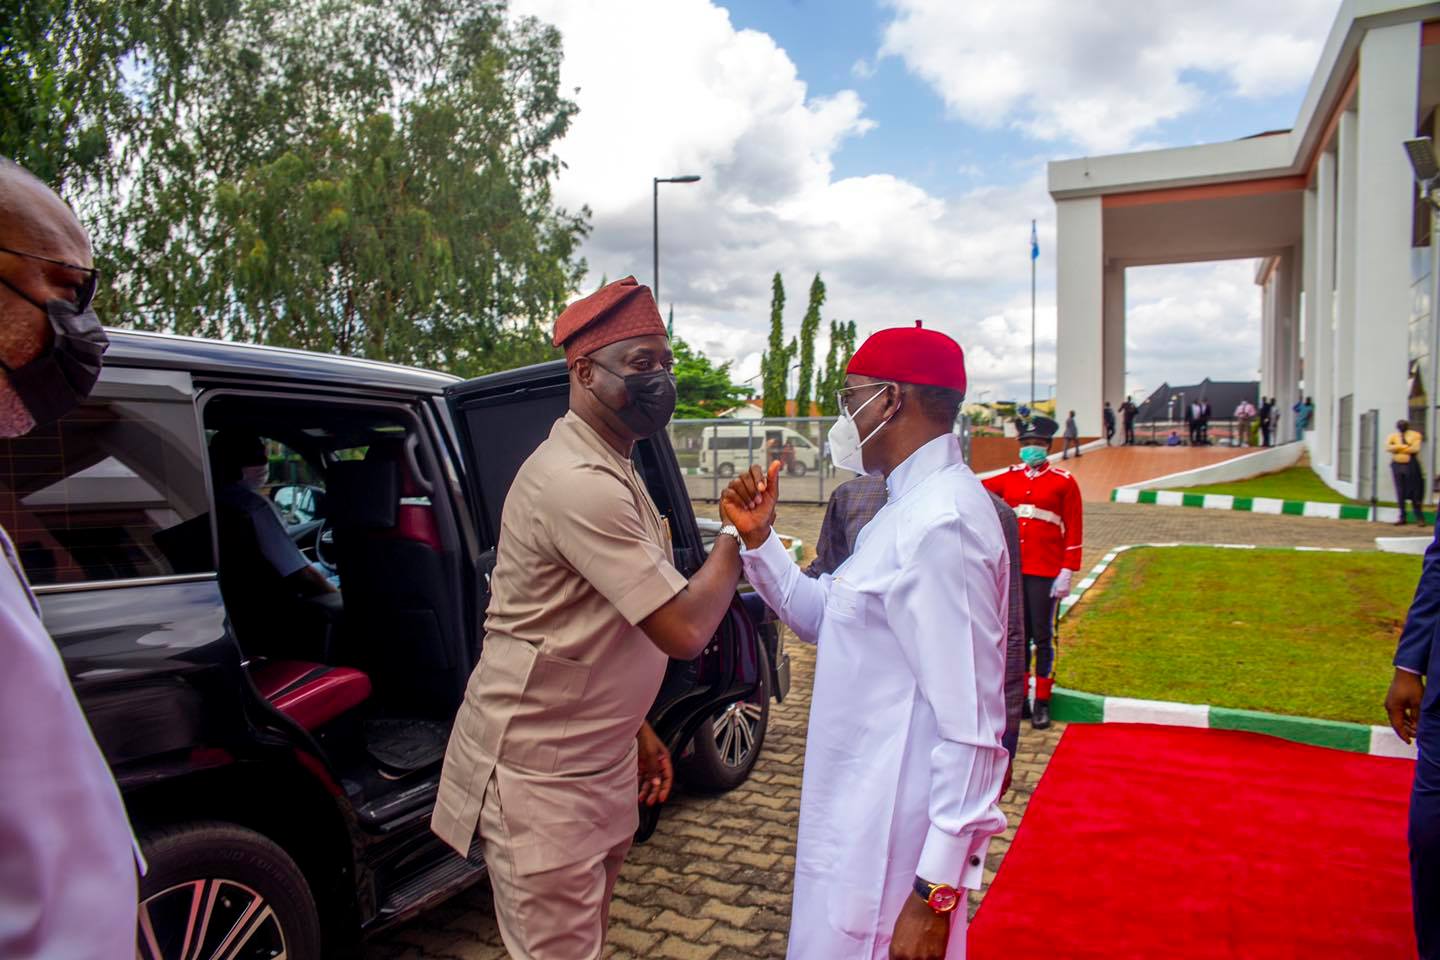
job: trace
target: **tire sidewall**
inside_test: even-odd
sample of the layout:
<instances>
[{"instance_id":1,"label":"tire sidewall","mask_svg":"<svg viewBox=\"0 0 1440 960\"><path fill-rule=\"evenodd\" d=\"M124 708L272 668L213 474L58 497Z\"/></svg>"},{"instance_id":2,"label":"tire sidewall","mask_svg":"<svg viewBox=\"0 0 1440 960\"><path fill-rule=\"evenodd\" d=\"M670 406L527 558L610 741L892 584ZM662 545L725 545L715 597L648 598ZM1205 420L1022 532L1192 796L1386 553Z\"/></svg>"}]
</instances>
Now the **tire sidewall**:
<instances>
[{"instance_id":1,"label":"tire sidewall","mask_svg":"<svg viewBox=\"0 0 1440 960\"><path fill-rule=\"evenodd\" d=\"M321 955L321 933L319 919L313 896L298 866L279 846L255 831L224 822L205 822L186 825L147 835L141 844L149 868L139 884L141 902L176 885L200 879L226 879L242 884L258 892L273 910L285 937L287 954L293 960L317 960Z\"/></svg>"},{"instance_id":2,"label":"tire sidewall","mask_svg":"<svg viewBox=\"0 0 1440 960\"><path fill-rule=\"evenodd\" d=\"M721 757L713 732L714 713L707 715L692 739L690 755L682 764L680 773L686 786L693 790L706 793L723 793L736 788L748 779L763 749L768 729L771 692L769 657L762 644L759 649L760 664L758 693L762 712L757 729L756 746L751 756L743 766L735 767L726 764Z\"/></svg>"}]
</instances>

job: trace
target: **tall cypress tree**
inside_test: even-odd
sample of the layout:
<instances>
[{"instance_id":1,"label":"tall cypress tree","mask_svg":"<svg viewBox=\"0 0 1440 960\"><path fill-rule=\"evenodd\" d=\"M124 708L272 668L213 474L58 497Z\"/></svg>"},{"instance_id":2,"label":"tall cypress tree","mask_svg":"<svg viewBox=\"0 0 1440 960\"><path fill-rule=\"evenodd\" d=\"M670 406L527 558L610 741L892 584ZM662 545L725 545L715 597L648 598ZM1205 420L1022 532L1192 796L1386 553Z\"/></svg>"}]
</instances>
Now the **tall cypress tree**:
<instances>
[{"instance_id":1,"label":"tall cypress tree","mask_svg":"<svg viewBox=\"0 0 1440 960\"><path fill-rule=\"evenodd\" d=\"M856 349L857 328L854 320L847 323L832 321L830 325L830 343L825 366L819 382L818 397L824 416L839 416L837 393L844 386L845 370Z\"/></svg>"},{"instance_id":2,"label":"tall cypress tree","mask_svg":"<svg viewBox=\"0 0 1440 960\"><path fill-rule=\"evenodd\" d=\"M801 325L799 336L799 384L796 392L797 416L809 416L813 397L812 386L817 387L815 363L815 341L821 322L820 309L826 298L826 288L818 272L812 282L809 293L809 303Z\"/></svg>"},{"instance_id":3,"label":"tall cypress tree","mask_svg":"<svg viewBox=\"0 0 1440 960\"><path fill-rule=\"evenodd\" d=\"M788 345L784 342L783 319L785 296L781 274L777 270L772 281L771 327L768 350L762 355L763 415L767 417L784 417L786 413L787 377L791 361L796 351L796 342L792 339Z\"/></svg>"}]
</instances>

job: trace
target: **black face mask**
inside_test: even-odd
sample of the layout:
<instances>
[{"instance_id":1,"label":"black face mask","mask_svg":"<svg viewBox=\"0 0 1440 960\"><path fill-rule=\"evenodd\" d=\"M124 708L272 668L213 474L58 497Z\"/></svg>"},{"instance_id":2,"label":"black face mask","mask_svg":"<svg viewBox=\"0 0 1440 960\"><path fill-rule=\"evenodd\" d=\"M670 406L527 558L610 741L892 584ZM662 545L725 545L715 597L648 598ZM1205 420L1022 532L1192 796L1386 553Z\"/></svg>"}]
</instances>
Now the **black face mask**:
<instances>
[{"instance_id":1,"label":"black face mask","mask_svg":"<svg viewBox=\"0 0 1440 960\"><path fill-rule=\"evenodd\" d=\"M52 299L43 306L0 276L0 282L19 296L46 313L53 333L51 344L36 359L14 369L0 359L0 369L6 373L10 384L37 426L58 420L89 395L99 377L103 355L110 343L96 314L88 308L82 312L71 302L61 299Z\"/></svg>"},{"instance_id":2,"label":"black face mask","mask_svg":"<svg viewBox=\"0 0 1440 960\"><path fill-rule=\"evenodd\" d=\"M604 404L616 413L624 424L642 438L647 438L662 429L672 418L677 402L676 381L672 372L662 369L652 372L626 375L622 376L592 359L593 364L624 382L628 402L626 406L617 408Z\"/></svg>"}]
</instances>

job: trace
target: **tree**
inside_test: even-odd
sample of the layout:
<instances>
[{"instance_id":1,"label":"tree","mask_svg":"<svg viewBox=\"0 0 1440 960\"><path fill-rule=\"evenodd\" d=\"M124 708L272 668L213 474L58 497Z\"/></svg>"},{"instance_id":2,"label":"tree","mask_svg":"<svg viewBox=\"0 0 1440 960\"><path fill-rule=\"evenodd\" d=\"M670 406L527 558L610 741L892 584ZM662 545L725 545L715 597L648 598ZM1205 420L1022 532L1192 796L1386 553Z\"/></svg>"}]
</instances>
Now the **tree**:
<instances>
[{"instance_id":1,"label":"tree","mask_svg":"<svg viewBox=\"0 0 1440 960\"><path fill-rule=\"evenodd\" d=\"M754 394L753 388L732 383L730 361L717 365L702 353L692 349L683 339L673 338L671 343L675 358L674 372L676 377L678 399L675 416L680 419L714 418L742 404Z\"/></svg>"},{"instance_id":2,"label":"tree","mask_svg":"<svg viewBox=\"0 0 1440 960\"><path fill-rule=\"evenodd\" d=\"M809 416L813 397L812 386L817 386L815 364L815 339L821 323L820 308L826 298L826 288L818 272L810 288L807 310L803 318L798 339L799 347L799 384L796 392L797 416Z\"/></svg>"},{"instance_id":3,"label":"tree","mask_svg":"<svg viewBox=\"0 0 1440 960\"><path fill-rule=\"evenodd\" d=\"M838 392L844 387L845 370L856 349L857 328L854 320L847 323L832 321L830 327L829 348L824 369L817 390L823 414L827 416L839 416Z\"/></svg>"},{"instance_id":4,"label":"tree","mask_svg":"<svg viewBox=\"0 0 1440 960\"><path fill-rule=\"evenodd\" d=\"M786 417L787 384L789 369L796 350L796 343L793 338L788 345L784 342L783 321L783 312L785 296L781 274L777 270L772 281L771 327L768 350L761 356L763 413L766 417Z\"/></svg>"},{"instance_id":5,"label":"tree","mask_svg":"<svg viewBox=\"0 0 1440 960\"><path fill-rule=\"evenodd\" d=\"M531 18L511 18L502 0L192 0L162 3L45 2L26 36L24 69L62 89L0 86L0 111L31 117L25 141L56 162L95 237L100 266L116 280L108 294L109 317L115 324L240 339L446 368L464 376L556 354L543 333L579 283L585 268L577 253L589 216L556 208L550 192L562 166L552 150L574 117L576 106L559 93L559 32ZM127 66L87 86L78 74L99 50L105 58L121 50ZM108 29L106 43L85 38L90 29ZM42 26L55 38L48 46L34 39ZM97 109L72 100L96 95Z\"/></svg>"}]
</instances>

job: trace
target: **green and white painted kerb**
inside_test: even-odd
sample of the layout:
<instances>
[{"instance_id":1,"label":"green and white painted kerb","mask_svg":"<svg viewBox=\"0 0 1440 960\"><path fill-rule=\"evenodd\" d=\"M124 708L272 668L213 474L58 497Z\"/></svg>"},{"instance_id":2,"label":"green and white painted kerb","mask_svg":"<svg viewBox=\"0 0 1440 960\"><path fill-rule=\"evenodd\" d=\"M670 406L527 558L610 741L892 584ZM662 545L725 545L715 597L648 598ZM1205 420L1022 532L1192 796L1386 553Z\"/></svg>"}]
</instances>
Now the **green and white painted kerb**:
<instances>
[{"instance_id":1,"label":"green and white painted kerb","mask_svg":"<svg viewBox=\"0 0 1440 960\"><path fill-rule=\"evenodd\" d=\"M1120 503L1196 507L1206 509L1239 511L1266 514L1349 520L1359 520L1394 523L1399 517L1398 507L1372 507L1363 505L1214 494L1188 493L1182 490L1144 490L1132 487L1120 487L1112 490L1110 501ZM1434 521L1434 513L1426 513L1427 521Z\"/></svg>"},{"instance_id":2,"label":"green and white painted kerb","mask_svg":"<svg viewBox=\"0 0 1440 960\"><path fill-rule=\"evenodd\" d=\"M1139 723L1247 731L1312 745L1373 755L1414 759L1416 748L1403 742L1390 727L1283 715L1206 705L1107 696L1055 687L1052 694L1052 716L1059 721L1089 723ZM1121 546L1106 554L1061 603L1060 615L1064 617L1122 552L1139 547L1209 546L1225 549L1256 549L1255 545L1152 543ZM1346 548L1301 547L1292 548L1302 552L1351 552Z\"/></svg>"}]
</instances>

